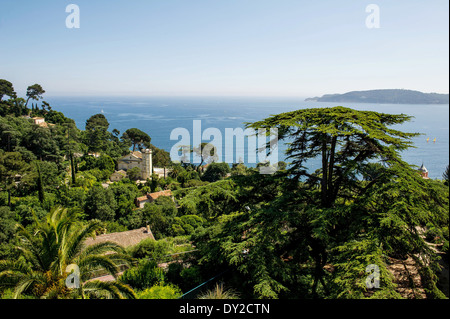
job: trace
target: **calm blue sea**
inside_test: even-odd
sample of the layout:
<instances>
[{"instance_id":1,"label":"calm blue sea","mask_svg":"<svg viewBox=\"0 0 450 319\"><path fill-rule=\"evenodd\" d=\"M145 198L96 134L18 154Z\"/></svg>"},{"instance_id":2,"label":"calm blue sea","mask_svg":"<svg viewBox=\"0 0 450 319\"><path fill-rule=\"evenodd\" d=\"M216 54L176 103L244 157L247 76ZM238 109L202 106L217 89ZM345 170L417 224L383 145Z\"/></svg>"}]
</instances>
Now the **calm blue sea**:
<instances>
[{"instance_id":1,"label":"calm blue sea","mask_svg":"<svg viewBox=\"0 0 450 319\"><path fill-rule=\"evenodd\" d=\"M414 139L415 148L405 151L402 155L407 162L419 166L423 163L428 168L430 178L441 178L444 171L449 162L449 105L409 105L387 104L352 104L313 102L305 102L303 98L275 98L187 97L46 97L46 101L56 110L75 120L78 128L84 129L86 120L91 116L98 113L104 113L110 124L110 131L117 128L121 133L130 128L135 127L149 134L154 145L169 151L177 141L170 140L170 134L174 128L186 128L191 134L192 140L193 126L193 120L201 120L202 131L208 128L216 128L220 130L225 138L225 128L244 128L244 122L252 122L261 120L271 115L303 108L320 107L331 107L340 105L360 110L370 110L380 112L398 114L402 113L414 116L412 121L402 125L398 129L407 132L418 132L424 134ZM283 150L286 148L280 145L279 160L284 160ZM319 163L311 162L310 170L318 168ZM243 161L247 163L247 153L245 153Z\"/></svg>"}]
</instances>

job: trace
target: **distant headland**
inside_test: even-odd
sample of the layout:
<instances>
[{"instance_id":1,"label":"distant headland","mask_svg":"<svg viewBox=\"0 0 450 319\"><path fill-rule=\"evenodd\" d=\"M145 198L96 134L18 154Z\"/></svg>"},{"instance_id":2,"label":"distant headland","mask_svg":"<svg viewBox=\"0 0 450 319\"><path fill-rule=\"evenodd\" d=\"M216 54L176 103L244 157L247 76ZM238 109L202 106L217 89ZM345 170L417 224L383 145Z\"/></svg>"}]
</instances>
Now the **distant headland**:
<instances>
[{"instance_id":1,"label":"distant headland","mask_svg":"<svg viewBox=\"0 0 450 319\"><path fill-rule=\"evenodd\" d=\"M363 103L375 103L398 104L449 104L449 94L429 93L424 93L419 91L400 89L376 89L378 90L356 91L349 92L342 94L327 94L320 97L308 98L304 101L330 102Z\"/></svg>"}]
</instances>

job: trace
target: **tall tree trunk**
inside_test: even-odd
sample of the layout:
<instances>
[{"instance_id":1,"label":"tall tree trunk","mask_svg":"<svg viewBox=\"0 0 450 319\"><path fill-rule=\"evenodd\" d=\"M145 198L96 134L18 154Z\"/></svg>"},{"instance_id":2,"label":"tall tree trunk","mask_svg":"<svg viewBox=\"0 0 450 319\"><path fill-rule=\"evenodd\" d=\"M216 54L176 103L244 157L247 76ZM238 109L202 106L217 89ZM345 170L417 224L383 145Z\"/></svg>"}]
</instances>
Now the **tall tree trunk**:
<instances>
[{"instance_id":1,"label":"tall tree trunk","mask_svg":"<svg viewBox=\"0 0 450 319\"><path fill-rule=\"evenodd\" d=\"M311 254L314 259L315 263L314 275L314 279L312 287L312 292L313 298L317 298L317 289L319 282L321 283L324 288L326 293L328 293L327 288L323 279L324 272L323 268L327 261L327 254L325 246L319 240L314 238L311 243L311 250L312 248Z\"/></svg>"},{"instance_id":2,"label":"tall tree trunk","mask_svg":"<svg viewBox=\"0 0 450 319\"><path fill-rule=\"evenodd\" d=\"M332 197L333 192L334 194L333 175L335 154L335 152L337 140L337 136L333 136L332 139L330 153L330 157L328 165L328 174L327 179L328 177L327 196L327 207L331 207L334 201Z\"/></svg>"}]
</instances>

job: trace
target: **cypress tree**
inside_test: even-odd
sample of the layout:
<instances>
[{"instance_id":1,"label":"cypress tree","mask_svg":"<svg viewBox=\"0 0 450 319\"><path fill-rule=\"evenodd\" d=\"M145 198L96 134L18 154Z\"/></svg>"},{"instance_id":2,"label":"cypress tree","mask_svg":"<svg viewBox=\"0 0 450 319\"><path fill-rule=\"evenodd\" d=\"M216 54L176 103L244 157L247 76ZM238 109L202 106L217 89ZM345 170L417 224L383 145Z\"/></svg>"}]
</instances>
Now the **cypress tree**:
<instances>
[{"instance_id":1,"label":"cypress tree","mask_svg":"<svg viewBox=\"0 0 450 319\"><path fill-rule=\"evenodd\" d=\"M71 169L72 181L73 185L75 185L76 181L76 175L74 161L73 155L71 152L70 154Z\"/></svg>"}]
</instances>

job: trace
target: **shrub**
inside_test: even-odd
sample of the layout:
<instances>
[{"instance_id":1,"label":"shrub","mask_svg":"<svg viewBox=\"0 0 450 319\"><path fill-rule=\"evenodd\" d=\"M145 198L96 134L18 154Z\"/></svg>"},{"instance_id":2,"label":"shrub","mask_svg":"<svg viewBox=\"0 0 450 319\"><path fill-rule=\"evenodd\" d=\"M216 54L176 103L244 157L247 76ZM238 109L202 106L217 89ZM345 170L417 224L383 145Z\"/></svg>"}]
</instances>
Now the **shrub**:
<instances>
[{"instance_id":1,"label":"shrub","mask_svg":"<svg viewBox=\"0 0 450 319\"><path fill-rule=\"evenodd\" d=\"M120 276L118 280L123 283L129 285L135 289L140 290L148 288L160 283L164 282L165 278L164 271L158 267L155 261L143 260L136 266L128 269Z\"/></svg>"},{"instance_id":2,"label":"shrub","mask_svg":"<svg viewBox=\"0 0 450 319\"><path fill-rule=\"evenodd\" d=\"M431 224L427 224L427 229L425 233L425 238L427 241L435 243L435 242L438 243L442 242L443 236L442 232L439 228L435 227Z\"/></svg>"},{"instance_id":3,"label":"shrub","mask_svg":"<svg viewBox=\"0 0 450 319\"><path fill-rule=\"evenodd\" d=\"M172 229L175 235L185 235L183 234L189 235L193 233L195 229L202 226L203 224L203 219L200 217L196 215L182 215L184 216L174 218L174 222L172 226Z\"/></svg>"},{"instance_id":4,"label":"shrub","mask_svg":"<svg viewBox=\"0 0 450 319\"><path fill-rule=\"evenodd\" d=\"M129 253L134 258L151 258L154 260L159 260L165 255L169 254L170 250L173 248L173 244L168 241L164 239L156 241L150 238L142 241L138 244L130 248Z\"/></svg>"},{"instance_id":5,"label":"shrub","mask_svg":"<svg viewBox=\"0 0 450 319\"><path fill-rule=\"evenodd\" d=\"M202 283L203 279L201 275L200 270L198 266L191 266L188 268L182 263L175 262L168 265L167 277L169 281L177 285L184 291L189 290Z\"/></svg>"},{"instance_id":6,"label":"shrub","mask_svg":"<svg viewBox=\"0 0 450 319\"><path fill-rule=\"evenodd\" d=\"M222 179L226 177L226 176L231 170L228 164L226 163L211 163L207 168L203 176L202 175L202 180L210 182L214 182Z\"/></svg>"},{"instance_id":7,"label":"shrub","mask_svg":"<svg viewBox=\"0 0 450 319\"><path fill-rule=\"evenodd\" d=\"M138 299L177 299L181 297L182 295L182 291L176 286L172 284L162 283L158 283L160 284L155 285L150 288L144 290L137 293Z\"/></svg>"}]
</instances>

